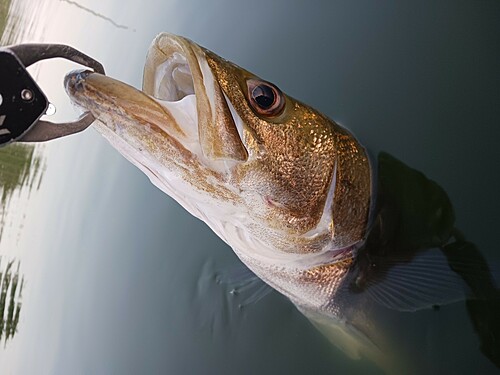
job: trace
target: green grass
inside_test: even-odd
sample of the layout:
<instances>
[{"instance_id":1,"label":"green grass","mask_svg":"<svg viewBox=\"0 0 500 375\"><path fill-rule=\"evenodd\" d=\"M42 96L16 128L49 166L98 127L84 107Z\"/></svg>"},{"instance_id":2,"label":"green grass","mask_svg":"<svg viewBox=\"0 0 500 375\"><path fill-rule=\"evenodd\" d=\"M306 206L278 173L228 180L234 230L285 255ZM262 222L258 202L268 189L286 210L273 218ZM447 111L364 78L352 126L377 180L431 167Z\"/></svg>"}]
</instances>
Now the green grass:
<instances>
[{"instance_id":1,"label":"green grass","mask_svg":"<svg viewBox=\"0 0 500 375\"><path fill-rule=\"evenodd\" d=\"M4 339L4 344L17 333L17 329L22 303L20 302L24 280L19 274L19 263L17 263L17 270L13 270L14 260L7 263L5 268L0 268L0 340ZM0 259L0 265L3 266Z\"/></svg>"},{"instance_id":2,"label":"green grass","mask_svg":"<svg viewBox=\"0 0 500 375\"><path fill-rule=\"evenodd\" d=\"M5 222L6 210L8 208L10 200L16 191L22 188L26 188L30 190L38 185L41 179L41 166L42 162L40 157L35 156L35 149L33 145L17 144L12 144L8 146L0 148L0 239L1 239ZM0 0L0 38L2 37L6 27L11 0Z\"/></svg>"},{"instance_id":3,"label":"green grass","mask_svg":"<svg viewBox=\"0 0 500 375\"><path fill-rule=\"evenodd\" d=\"M6 206L10 197L16 189L22 186L26 186L31 189L35 183L39 174L41 163L41 159L34 156L34 146L15 143L0 149L0 206Z\"/></svg>"},{"instance_id":4,"label":"green grass","mask_svg":"<svg viewBox=\"0 0 500 375\"><path fill-rule=\"evenodd\" d=\"M17 144L15 143L0 149L0 240L2 236L9 203L13 195L22 188L30 191L34 188L37 189L40 185L43 170L41 157L35 155L35 149L33 145Z\"/></svg>"},{"instance_id":5,"label":"green grass","mask_svg":"<svg viewBox=\"0 0 500 375\"><path fill-rule=\"evenodd\" d=\"M39 185L41 181L42 159L36 155L34 146L21 144L12 144L0 149L0 239L5 225L6 209L13 194L23 186L31 190L35 184ZM13 269L14 261L10 261L5 265L0 255L0 339L6 344L8 340L13 338L17 331L22 304L20 300L25 278L19 275L19 261L17 265L17 270ZM0 41L2 38L6 27L11 0L0 0Z\"/></svg>"},{"instance_id":6,"label":"green grass","mask_svg":"<svg viewBox=\"0 0 500 375\"><path fill-rule=\"evenodd\" d=\"M8 13L10 6L11 0L0 0L0 37L2 36L6 26L7 21Z\"/></svg>"}]
</instances>

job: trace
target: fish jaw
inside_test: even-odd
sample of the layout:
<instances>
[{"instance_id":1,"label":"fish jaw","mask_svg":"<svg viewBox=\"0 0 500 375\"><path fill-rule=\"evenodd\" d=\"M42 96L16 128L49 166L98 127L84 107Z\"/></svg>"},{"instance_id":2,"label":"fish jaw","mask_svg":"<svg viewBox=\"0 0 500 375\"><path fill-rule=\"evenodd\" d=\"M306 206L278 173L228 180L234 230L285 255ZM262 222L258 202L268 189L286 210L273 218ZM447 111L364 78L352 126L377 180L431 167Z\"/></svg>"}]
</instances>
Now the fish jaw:
<instances>
[{"instance_id":1,"label":"fish jaw","mask_svg":"<svg viewBox=\"0 0 500 375\"><path fill-rule=\"evenodd\" d=\"M67 75L65 79L66 90L75 104L87 111L91 112L96 119L94 126L122 155L146 174L153 184L172 197L189 212L210 225L211 221L217 222L220 217L231 212L231 207L240 203L240 199L234 189L227 189L232 185L225 183L228 170L232 168L231 162L205 158L199 144L196 123L196 101L193 95L171 104L154 98L135 88L115 79L95 73L84 71L76 71Z\"/></svg>"}]
</instances>

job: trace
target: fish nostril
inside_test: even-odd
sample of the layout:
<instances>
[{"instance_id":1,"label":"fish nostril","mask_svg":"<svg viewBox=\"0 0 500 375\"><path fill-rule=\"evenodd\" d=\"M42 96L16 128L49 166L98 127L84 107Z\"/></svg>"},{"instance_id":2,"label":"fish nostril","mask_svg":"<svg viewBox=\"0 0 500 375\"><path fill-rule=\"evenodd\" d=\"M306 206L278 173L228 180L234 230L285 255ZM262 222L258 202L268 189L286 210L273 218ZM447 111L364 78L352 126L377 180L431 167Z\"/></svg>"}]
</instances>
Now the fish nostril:
<instances>
[{"instance_id":1,"label":"fish nostril","mask_svg":"<svg viewBox=\"0 0 500 375\"><path fill-rule=\"evenodd\" d=\"M84 88L84 82L86 79L92 72L87 70L78 70L70 72L66 75L64 81L64 85L67 91L70 92L82 91Z\"/></svg>"},{"instance_id":2,"label":"fish nostril","mask_svg":"<svg viewBox=\"0 0 500 375\"><path fill-rule=\"evenodd\" d=\"M86 70L82 71L79 71L76 75L76 79L80 81L84 80L93 72Z\"/></svg>"},{"instance_id":3,"label":"fish nostril","mask_svg":"<svg viewBox=\"0 0 500 375\"><path fill-rule=\"evenodd\" d=\"M73 86L76 91L83 91L83 80L76 78L75 82Z\"/></svg>"}]
</instances>

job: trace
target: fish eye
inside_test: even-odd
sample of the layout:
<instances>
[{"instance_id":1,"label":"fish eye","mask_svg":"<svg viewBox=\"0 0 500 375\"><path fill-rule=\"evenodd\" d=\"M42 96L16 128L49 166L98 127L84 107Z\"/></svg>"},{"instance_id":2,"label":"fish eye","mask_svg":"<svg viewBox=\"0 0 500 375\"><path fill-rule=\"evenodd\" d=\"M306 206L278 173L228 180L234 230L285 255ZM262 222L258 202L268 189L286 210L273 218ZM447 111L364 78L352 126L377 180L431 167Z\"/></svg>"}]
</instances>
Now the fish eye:
<instances>
[{"instance_id":1,"label":"fish eye","mask_svg":"<svg viewBox=\"0 0 500 375\"><path fill-rule=\"evenodd\" d=\"M247 81L249 102L256 113L264 116L271 117L277 116L281 114L284 108L285 102L285 98L282 92L274 85L268 82L252 79Z\"/></svg>"}]
</instances>

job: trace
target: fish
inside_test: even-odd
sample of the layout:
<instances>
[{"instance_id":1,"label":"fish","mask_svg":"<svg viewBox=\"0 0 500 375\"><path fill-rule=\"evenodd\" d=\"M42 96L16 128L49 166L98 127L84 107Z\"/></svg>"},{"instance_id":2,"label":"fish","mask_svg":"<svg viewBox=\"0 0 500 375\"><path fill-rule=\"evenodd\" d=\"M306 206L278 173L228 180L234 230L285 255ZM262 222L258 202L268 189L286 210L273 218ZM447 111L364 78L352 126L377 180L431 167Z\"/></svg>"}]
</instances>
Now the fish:
<instances>
[{"instance_id":1,"label":"fish","mask_svg":"<svg viewBox=\"0 0 500 375\"><path fill-rule=\"evenodd\" d=\"M65 89L73 102L96 118L94 126L122 155L146 174L154 185L173 198L190 213L204 222L229 246L243 263L265 283L286 297L335 345L352 358L368 358L386 369L390 367L384 336L372 322L376 308L401 311L413 311L464 299L466 284L460 274L452 270L446 256L440 251L454 236L454 213L447 196L437 184L387 154L380 154L377 161L350 131L316 110L284 93L274 84L269 82L183 37L162 32L153 41L147 53L141 90L115 79L90 71L75 71L65 76ZM421 204L410 213L406 207L419 200ZM421 187L417 196L407 186ZM399 207L397 214L386 207Z\"/></svg>"}]
</instances>

